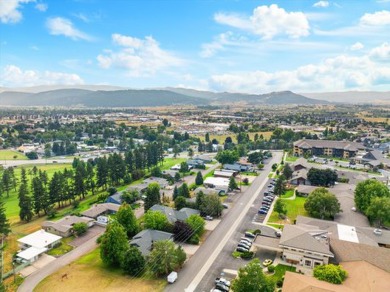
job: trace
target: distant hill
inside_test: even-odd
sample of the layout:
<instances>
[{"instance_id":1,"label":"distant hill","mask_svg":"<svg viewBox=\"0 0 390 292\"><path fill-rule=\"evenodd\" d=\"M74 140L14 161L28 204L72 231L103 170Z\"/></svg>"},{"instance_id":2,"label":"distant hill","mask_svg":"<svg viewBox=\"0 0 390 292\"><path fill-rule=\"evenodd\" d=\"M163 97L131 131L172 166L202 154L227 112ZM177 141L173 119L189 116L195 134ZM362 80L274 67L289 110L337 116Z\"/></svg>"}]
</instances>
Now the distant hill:
<instances>
[{"instance_id":1,"label":"distant hill","mask_svg":"<svg viewBox=\"0 0 390 292\"><path fill-rule=\"evenodd\" d=\"M208 102L200 98L191 97L165 90L126 90L104 91L95 91L80 89L59 89L57 90L47 91L36 93L10 92L7 91L0 93L0 105L19 106L73 106L96 107L130 107L153 106L159 106L193 104L204 105Z\"/></svg>"},{"instance_id":2,"label":"distant hill","mask_svg":"<svg viewBox=\"0 0 390 292\"><path fill-rule=\"evenodd\" d=\"M348 91L346 92L335 92L313 93L302 93L302 95L315 99L327 100L330 102L355 103L383 103L390 104L390 91L385 92L363 91Z\"/></svg>"}]
</instances>

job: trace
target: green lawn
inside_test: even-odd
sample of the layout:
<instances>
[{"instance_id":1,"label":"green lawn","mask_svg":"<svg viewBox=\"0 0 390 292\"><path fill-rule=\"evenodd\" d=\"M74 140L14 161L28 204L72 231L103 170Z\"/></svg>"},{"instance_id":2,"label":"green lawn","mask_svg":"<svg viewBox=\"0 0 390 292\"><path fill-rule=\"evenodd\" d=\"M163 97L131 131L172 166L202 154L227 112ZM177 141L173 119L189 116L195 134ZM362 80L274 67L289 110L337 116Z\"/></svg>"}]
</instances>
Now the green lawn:
<instances>
[{"instance_id":1,"label":"green lawn","mask_svg":"<svg viewBox=\"0 0 390 292\"><path fill-rule=\"evenodd\" d=\"M295 162L299 157L294 156L290 156L288 155L285 160L287 162Z\"/></svg>"},{"instance_id":2,"label":"green lawn","mask_svg":"<svg viewBox=\"0 0 390 292\"><path fill-rule=\"evenodd\" d=\"M75 237L71 236L67 238L63 238L61 241L61 245L48 251L47 254L54 256L60 256L67 253L73 249L74 248L70 245L69 244L74 238Z\"/></svg>"},{"instance_id":3,"label":"green lawn","mask_svg":"<svg viewBox=\"0 0 390 292\"><path fill-rule=\"evenodd\" d=\"M280 280L282 280L283 277L287 271L294 272L296 271L296 269L295 267L279 264L275 267L275 273L271 276L270 276L274 281L275 283Z\"/></svg>"},{"instance_id":4,"label":"green lawn","mask_svg":"<svg viewBox=\"0 0 390 292\"><path fill-rule=\"evenodd\" d=\"M17 151L11 150L0 150L0 159L1 161L6 160L28 160L28 158L23 154Z\"/></svg>"},{"instance_id":5,"label":"green lawn","mask_svg":"<svg viewBox=\"0 0 390 292\"><path fill-rule=\"evenodd\" d=\"M294 224L294 221L298 215L309 216L304 208L304 205L306 198L302 197L296 197L295 200L284 200L283 202L285 203L287 211L287 219L280 219L275 211L273 211L268 221L268 223L290 224Z\"/></svg>"},{"instance_id":6,"label":"green lawn","mask_svg":"<svg viewBox=\"0 0 390 292\"><path fill-rule=\"evenodd\" d=\"M286 190L284 193L284 194L281 195L281 198L284 199L292 197L294 194L294 190L292 189L288 189L290 190Z\"/></svg>"},{"instance_id":7,"label":"green lawn","mask_svg":"<svg viewBox=\"0 0 390 292\"><path fill-rule=\"evenodd\" d=\"M2 197L5 203L6 215L8 219L12 222L18 221L19 217L19 212L18 199L17 190L12 189L9 194L9 198L5 192ZM41 170L46 170L49 180L56 171L61 171L66 168L71 168L71 164L49 164L36 167ZM27 173L27 178L30 185L31 175L31 171L34 166L27 166L23 168L25 168ZM20 181L21 171L22 167L18 167L14 169L15 173L15 176L19 182Z\"/></svg>"},{"instance_id":8,"label":"green lawn","mask_svg":"<svg viewBox=\"0 0 390 292\"><path fill-rule=\"evenodd\" d=\"M185 158L181 158L177 157L179 158L164 158L164 161L162 166L160 166L161 170L167 170L171 168L173 166L182 162L187 161L187 159Z\"/></svg>"}]
</instances>

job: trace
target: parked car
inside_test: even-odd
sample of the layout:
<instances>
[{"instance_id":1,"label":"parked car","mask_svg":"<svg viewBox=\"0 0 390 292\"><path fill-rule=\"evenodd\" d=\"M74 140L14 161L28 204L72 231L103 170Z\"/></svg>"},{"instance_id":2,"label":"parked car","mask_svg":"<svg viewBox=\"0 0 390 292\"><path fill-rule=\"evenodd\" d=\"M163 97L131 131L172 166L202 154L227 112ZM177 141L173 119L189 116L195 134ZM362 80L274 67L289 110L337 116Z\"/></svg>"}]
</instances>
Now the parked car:
<instances>
[{"instance_id":1,"label":"parked car","mask_svg":"<svg viewBox=\"0 0 390 292\"><path fill-rule=\"evenodd\" d=\"M205 219L209 221L212 221L213 219L213 217L208 215L204 217L206 218Z\"/></svg>"},{"instance_id":2,"label":"parked car","mask_svg":"<svg viewBox=\"0 0 390 292\"><path fill-rule=\"evenodd\" d=\"M245 241L251 244L253 241L250 239L245 237L241 237L240 241L241 239L241 241Z\"/></svg>"},{"instance_id":3,"label":"parked car","mask_svg":"<svg viewBox=\"0 0 390 292\"><path fill-rule=\"evenodd\" d=\"M250 248L250 246L246 244L242 243L238 243L237 247L243 248L249 250Z\"/></svg>"},{"instance_id":4,"label":"parked car","mask_svg":"<svg viewBox=\"0 0 390 292\"><path fill-rule=\"evenodd\" d=\"M248 252L249 250L249 249L242 247L238 247L237 246L236 251L241 252Z\"/></svg>"},{"instance_id":5,"label":"parked car","mask_svg":"<svg viewBox=\"0 0 390 292\"><path fill-rule=\"evenodd\" d=\"M216 286L216 288L224 292L229 292L230 288L222 283L217 283Z\"/></svg>"},{"instance_id":6,"label":"parked car","mask_svg":"<svg viewBox=\"0 0 390 292\"><path fill-rule=\"evenodd\" d=\"M174 271L170 273L167 277L167 279L168 283L172 284L173 283L177 280L178 276L177 272L174 272Z\"/></svg>"},{"instance_id":7,"label":"parked car","mask_svg":"<svg viewBox=\"0 0 390 292\"><path fill-rule=\"evenodd\" d=\"M267 214L267 211L265 210L260 209L258 212L260 214Z\"/></svg>"},{"instance_id":8,"label":"parked car","mask_svg":"<svg viewBox=\"0 0 390 292\"><path fill-rule=\"evenodd\" d=\"M219 277L215 279L215 284L219 283L223 283L225 285L229 287L231 286L231 282L227 280L226 279L221 277L220 279Z\"/></svg>"},{"instance_id":9,"label":"parked car","mask_svg":"<svg viewBox=\"0 0 390 292\"><path fill-rule=\"evenodd\" d=\"M254 239L255 237L256 239L256 235L252 234L254 233L249 232L245 232L245 237L252 238Z\"/></svg>"},{"instance_id":10,"label":"parked car","mask_svg":"<svg viewBox=\"0 0 390 292\"><path fill-rule=\"evenodd\" d=\"M270 265L274 262L270 259L267 259L263 261L263 266L265 266L265 267Z\"/></svg>"},{"instance_id":11,"label":"parked car","mask_svg":"<svg viewBox=\"0 0 390 292\"><path fill-rule=\"evenodd\" d=\"M267 201L263 201L262 204L263 205L271 206L272 203Z\"/></svg>"},{"instance_id":12,"label":"parked car","mask_svg":"<svg viewBox=\"0 0 390 292\"><path fill-rule=\"evenodd\" d=\"M229 208L228 204L224 203L222 204L223 208L228 209Z\"/></svg>"},{"instance_id":13,"label":"parked car","mask_svg":"<svg viewBox=\"0 0 390 292\"><path fill-rule=\"evenodd\" d=\"M270 192L266 191L265 190L264 195L268 195L269 193Z\"/></svg>"},{"instance_id":14,"label":"parked car","mask_svg":"<svg viewBox=\"0 0 390 292\"><path fill-rule=\"evenodd\" d=\"M242 241L238 242L246 245L249 247L251 247L252 243L248 243L248 242L244 240L240 240Z\"/></svg>"}]
</instances>

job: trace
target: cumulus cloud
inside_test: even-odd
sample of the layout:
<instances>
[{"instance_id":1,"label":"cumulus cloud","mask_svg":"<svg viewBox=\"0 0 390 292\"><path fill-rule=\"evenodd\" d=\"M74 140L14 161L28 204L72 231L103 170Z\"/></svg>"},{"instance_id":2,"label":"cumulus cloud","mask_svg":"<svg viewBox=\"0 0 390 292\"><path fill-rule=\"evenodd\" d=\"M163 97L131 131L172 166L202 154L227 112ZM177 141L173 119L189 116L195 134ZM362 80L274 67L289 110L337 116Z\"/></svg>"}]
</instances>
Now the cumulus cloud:
<instances>
[{"instance_id":1,"label":"cumulus cloud","mask_svg":"<svg viewBox=\"0 0 390 292\"><path fill-rule=\"evenodd\" d=\"M161 70L171 67L175 67L183 65L184 61L173 54L160 48L159 44L153 37L148 36L143 39L113 33L112 38L114 44L120 47L120 50L115 52L110 50L106 50L105 53L97 56L97 60L102 68L106 68L115 67L124 69L128 71L131 76L147 76L152 75Z\"/></svg>"},{"instance_id":2,"label":"cumulus cloud","mask_svg":"<svg viewBox=\"0 0 390 292\"><path fill-rule=\"evenodd\" d=\"M35 5L35 8L40 11L43 12L44 12L48 9L48 5L44 3L39 3Z\"/></svg>"},{"instance_id":3,"label":"cumulus cloud","mask_svg":"<svg viewBox=\"0 0 390 292\"><path fill-rule=\"evenodd\" d=\"M62 73L63 72L44 71L42 72L34 70L24 70L14 65L6 65L0 74L1 79L3 84L1 85L10 87L21 86L27 86L46 85L61 84L68 85L83 84L84 82L82 78L76 74Z\"/></svg>"},{"instance_id":4,"label":"cumulus cloud","mask_svg":"<svg viewBox=\"0 0 390 292\"><path fill-rule=\"evenodd\" d=\"M259 93L264 92L285 90L304 91L315 91L356 90L364 90L375 89L375 86L387 86L390 82L390 68L382 62L383 57L390 61L389 44L383 44L382 46L373 49L370 54L358 56L341 55L333 58L329 58L320 63L301 66L293 70L287 71L265 72L267 71L237 72L229 74L213 75L208 81L209 90L238 92ZM382 58L380 59L374 59L374 56Z\"/></svg>"},{"instance_id":5,"label":"cumulus cloud","mask_svg":"<svg viewBox=\"0 0 390 292\"><path fill-rule=\"evenodd\" d=\"M373 59L379 61L383 61L390 62L390 44L386 42L380 46L372 49L370 52L369 56Z\"/></svg>"},{"instance_id":6,"label":"cumulus cloud","mask_svg":"<svg viewBox=\"0 0 390 292\"><path fill-rule=\"evenodd\" d=\"M93 40L93 38L87 34L81 31L74 27L73 23L69 20L65 18L59 17L53 17L55 18L51 18L47 19L46 23L46 27L48 28L50 34L55 35L62 35L70 38L74 40L76 40L80 39L89 41Z\"/></svg>"},{"instance_id":7,"label":"cumulus cloud","mask_svg":"<svg viewBox=\"0 0 390 292\"><path fill-rule=\"evenodd\" d=\"M351 51L356 51L360 50L364 48L364 46L361 42L357 42L353 44L350 48Z\"/></svg>"},{"instance_id":8,"label":"cumulus cloud","mask_svg":"<svg viewBox=\"0 0 390 292\"><path fill-rule=\"evenodd\" d=\"M22 18L23 17L21 11L20 13L21 4L26 4L30 2L34 2L36 0L3 0L1 1L0 2L0 19L2 23L15 23L19 22Z\"/></svg>"},{"instance_id":9,"label":"cumulus cloud","mask_svg":"<svg viewBox=\"0 0 390 292\"><path fill-rule=\"evenodd\" d=\"M327 1L319 1L315 3L314 2L313 7L324 8L329 7L329 2Z\"/></svg>"},{"instance_id":10,"label":"cumulus cloud","mask_svg":"<svg viewBox=\"0 0 390 292\"><path fill-rule=\"evenodd\" d=\"M390 25L390 11L384 10L380 11L378 11L374 13L367 13L363 15L360 19L360 23L364 25L373 26L379 26Z\"/></svg>"},{"instance_id":11,"label":"cumulus cloud","mask_svg":"<svg viewBox=\"0 0 390 292\"><path fill-rule=\"evenodd\" d=\"M268 6L260 6L254 9L253 14L249 17L242 16L235 14L217 13L214 17L216 22L247 31L260 36L264 39L271 39L277 36L284 35L293 38L297 38L309 35L309 23L307 18L303 12L288 12L282 8L280 8L275 4Z\"/></svg>"}]
</instances>

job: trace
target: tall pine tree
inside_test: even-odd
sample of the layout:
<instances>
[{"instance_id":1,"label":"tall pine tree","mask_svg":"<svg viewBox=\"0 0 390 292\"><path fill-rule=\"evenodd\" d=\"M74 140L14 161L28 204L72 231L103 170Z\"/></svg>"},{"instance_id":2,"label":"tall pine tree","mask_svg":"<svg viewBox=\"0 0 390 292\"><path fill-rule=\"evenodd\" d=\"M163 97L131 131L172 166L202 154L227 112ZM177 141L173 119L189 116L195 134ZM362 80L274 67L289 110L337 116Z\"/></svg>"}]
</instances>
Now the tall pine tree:
<instances>
[{"instance_id":1,"label":"tall pine tree","mask_svg":"<svg viewBox=\"0 0 390 292\"><path fill-rule=\"evenodd\" d=\"M32 200L28 193L28 188L27 181L26 172L24 168L22 168L21 175L21 183L19 189L19 195L18 193L19 199L19 205L20 209L19 214L20 219L27 222L31 221L31 220L33 216L33 210L32 212L33 207Z\"/></svg>"}]
</instances>

